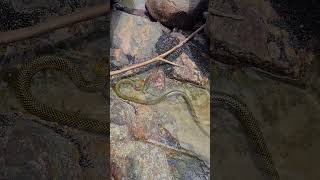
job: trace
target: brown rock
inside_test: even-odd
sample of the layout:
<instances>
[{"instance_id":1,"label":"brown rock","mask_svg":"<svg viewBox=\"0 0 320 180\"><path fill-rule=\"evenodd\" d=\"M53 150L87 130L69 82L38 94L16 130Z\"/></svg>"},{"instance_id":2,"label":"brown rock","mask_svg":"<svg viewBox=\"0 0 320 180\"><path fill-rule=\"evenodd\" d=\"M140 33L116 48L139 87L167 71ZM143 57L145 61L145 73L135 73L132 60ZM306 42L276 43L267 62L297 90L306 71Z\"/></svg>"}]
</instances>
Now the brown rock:
<instances>
[{"instance_id":1,"label":"brown rock","mask_svg":"<svg viewBox=\"0 0 320 180\"><path fill-rule=\"evenodd\" d=\"M202 12L206 10L207 9L208 1L206 0L160 0L162 1L156 0L147 0L146 3L146 7L150 15L155 19L165 25L169 27L176 27L184 29L188 29L192 28L195 23L202 17Z\"/></svg>"}]
</instances>

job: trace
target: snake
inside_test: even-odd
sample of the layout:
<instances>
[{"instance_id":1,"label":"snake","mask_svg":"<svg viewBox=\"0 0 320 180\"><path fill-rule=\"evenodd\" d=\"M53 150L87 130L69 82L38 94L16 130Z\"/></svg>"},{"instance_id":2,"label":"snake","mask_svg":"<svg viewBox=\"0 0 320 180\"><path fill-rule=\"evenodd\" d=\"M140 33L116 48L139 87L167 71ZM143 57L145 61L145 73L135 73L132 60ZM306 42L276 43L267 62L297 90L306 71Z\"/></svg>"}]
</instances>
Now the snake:
<instances>
[{"instance_id":1,"label":"snake","mask_svg":"<svg viewBox=\"0 0 320 180\"><path fill-rule=\"evenodd\" d=\"M38 100L32 95L31 88L31 83L33 78L38 72L46 70L55 70L64 72L80 90L92 93L97 92L103 92L106 81L105 66L99 66L99 71L96 75L95 80L91 81L86 80L83 76L78 66L70 61L62 57L54 56L42 56L35 59L24 64L18 71L16 75L16 85L15 89L17 98L25 109L30 113L41 118L42 119L47 121L56 122L61 125L65 125L70 127L75 128L94 133L108 135L109 133L109 122L96 119L93 119L79 113L73 112L65 112L49 106L43 103ZM106 63L104 59L101 63Z\"/></svg>"},{"instance_id":2,"label":"snake","mask_svg":"<svg viewBox=\"0 0 320 180\"><path fill-rule=\"evenodd\" d=\"M200 126L198 118L196 114L196 112L192 105L192 103L187 94L181 91L177 90L173 90L168 92L161 96L151 99L146 100L137 98L123 94L121 91L121 86L124 85L129 85L133 86L134 89L139 91L143 91L145 87L145 85L141 80L140 83L134 83L136 82L130 79L122 79L113 86L113 89L117 96L123 99L131 101L139 104L148 105L155 105L171 97L176 96L180 96L183 98L187 105L189 111L195 123L203 134L209 137L209 134Z\"/></svg>"},{"instance_id":3,"label":"snake","mask_svg":"<svg viewBox=\"0 0 320 180\"><path fill-rule=\"evenodd\" d=\"M271 176L273 180L277 180L280 179L279 174L277 170L274 165L271 154L266 143L262 133L260 129L259 123L245 103L235 96L229 95L229 94L217 91L213 91L211 95L211 107L223 108L231 112L239 121L241 125L245 130L252 144L253 144L259 158L263 163L262 169L267 175ZM113 87L114 91L120 98L140 104L149 105L154 105L163 101L173 96L182 96L188 106L189 110L197 125L198 120L190 99L188 97L184 92L176 90L170 91L154 99L146 100L141 99L132 97L128 95L123 94L120 90L121 86L126 84L133 86L135 90L143 91L144 87L144 84L140 82L137 83L130 79L122 79L116 83ZM203 131L204 131L199 125L198 127ZM207 91L207 88L201 88L204 89Z\"/></svg>"}]
</instances>

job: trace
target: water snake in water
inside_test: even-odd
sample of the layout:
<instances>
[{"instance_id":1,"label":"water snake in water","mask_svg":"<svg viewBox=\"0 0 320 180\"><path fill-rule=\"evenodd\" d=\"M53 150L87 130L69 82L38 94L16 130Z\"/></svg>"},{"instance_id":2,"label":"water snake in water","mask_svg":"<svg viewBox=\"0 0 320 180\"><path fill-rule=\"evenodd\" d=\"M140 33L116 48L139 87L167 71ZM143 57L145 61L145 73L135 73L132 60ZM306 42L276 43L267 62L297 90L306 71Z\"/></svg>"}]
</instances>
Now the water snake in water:
<instances>
[{"instance_id":1,"label":"water snake in water","mask_svg":"<svg viewBox=\"0 0 320 180\"><path fill-rule=\"evenodd\" d=\"M45 70L52 69L56 70L61 71L67 74L74 84L80 89L87 92L103 92L106 81L106 72L103 72L106 66L101 66L95 80L90 82L85 79L82 75L78 66L75 64L61 57L49 56L44 56L38 58L23 65L17 73L16 78L16 95L25 109L32 114L37 116L47 121L57 122L62 125L65 125L79 129L99 134L109 134L109 122L101 120L96 119L92 119L78 113L70 113L64 112L49 106L39 101L32 95L31 88L31 84L33 76L39 72ZM106 62L102 62L102 64L106 64Z\"/></svg>"},{"instance_id":2,"label":"water snake in water","mask_svg":"<svg viewBox=\"0 0 320 180\"><path fill-rule=\"evenodd\" d=\"M214 91L211 95L211 104L215 107L226 109L235 115L247 133L250 141L252 142L259 158L259 159L263 161L263 169L266 174L271 176L275 180L279 180L279 175L275 167L273 162L272 157L265 141L262 133L260 129L259 123L248 108L246 104L236 97L222 92ZM188 106L190 112L196 123L201 130L205 132L198 124L197 116L193 107L191 101L185 93L181 91L176 90L170 91L154 99L146 100L141 99L133 97L123 94L120 90L121 85L126 84L133 86L135 90L143 91L144 87L144 83L136 83L132 80L128 79L123 79L117 82L113 88L115 93L121 98L127 100L140 104L150 105L154 105L163 101L173 96L182 96L186 102ZM206 89L205 87L201 89Z\"/></svg>"}]
</instances>

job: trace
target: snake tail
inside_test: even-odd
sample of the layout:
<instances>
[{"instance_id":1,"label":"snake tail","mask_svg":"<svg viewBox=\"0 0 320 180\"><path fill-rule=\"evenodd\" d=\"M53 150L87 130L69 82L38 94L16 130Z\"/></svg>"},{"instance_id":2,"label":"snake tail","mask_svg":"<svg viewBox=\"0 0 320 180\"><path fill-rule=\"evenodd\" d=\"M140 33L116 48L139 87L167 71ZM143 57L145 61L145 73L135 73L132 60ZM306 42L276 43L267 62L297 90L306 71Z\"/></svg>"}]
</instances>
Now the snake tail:
<instances>
[{"instance_id":1,"label":"snake tail","mask_svg":"<svg viewBox=\"0 0 320 180\"><path fill-rule=\"evenodd\" d=\"M32 95L31 88L31 84L33 76L39 72L45 70L51 69L61 71L67 74L74 84L80 89L89 92L96 92L103 89L106 80L105 76L97 75L96 79L92 82L87 81L82 75L78 66L69 61L65 59L60 57L50 56L43 56L27 63L21 67L17 74L16 81L16 94L22 105L28 112L41 118L47 121L56 122L60 124L87 131L99 134L109 134L109 123L106 121L102 121L95 119L88 118L84 116L77 113L69 113L63 112L40 102Z\"/></svg>"},{"instance_id":2,"label":"snake tail","mask_svg":"<svg viewBox=\"0 0 320 180\"><path fill-rule=\"evenodd\" d=\"M247 133L250 141L255 147L258 156L261 161L263 161L263 167L262 167L266 174L271 176L273 180L279 180L280 178L277 170L274 165L270 152L265 141L258 122L253 115L246 105L240 100L236 97L220 92L214 91L211 98L211 102L214 107L219 107L231 111L236 117L240 122L240 123Z\"/></svg>"}]
</instances>

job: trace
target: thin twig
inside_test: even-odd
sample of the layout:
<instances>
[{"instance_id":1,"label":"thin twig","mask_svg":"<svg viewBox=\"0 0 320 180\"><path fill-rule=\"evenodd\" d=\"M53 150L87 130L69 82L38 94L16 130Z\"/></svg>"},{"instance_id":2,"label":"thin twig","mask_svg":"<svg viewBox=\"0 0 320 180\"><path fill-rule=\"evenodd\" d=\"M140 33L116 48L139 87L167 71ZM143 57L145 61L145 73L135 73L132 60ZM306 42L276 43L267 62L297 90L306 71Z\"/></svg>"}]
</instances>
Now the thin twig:
<instances>
[{"instance_id":1,"label":"thin twig","mask_svg":"<svg viewBox=\"0 0 320 180\"><path fill-rule=\"evenodd\" d=\"M167 56L174 51L183 45L192 38L200 31L203 29L204 29L205 25L203 25L195 31L183 41L181 42L177 45L168 51L156 57L141 63L135 64L131 66L118 70L112 71L110 72L110 76L112 76L123 73L127 71L141 67L158 61L162 61L165 62L168 60L164 61L163 60L163 58Z\"/></svg>"},{"instance_id":2,"label":"thin twig","mask_svg":"<svg viewBox=\"0 0 320 180\"><path fill-rule=\"evenodd\" d=\"M180 67L184 67L184 66L177 64L162 58L158 58L159 60L167 63L172 65Z\"/></svg>"}]
</instances>

